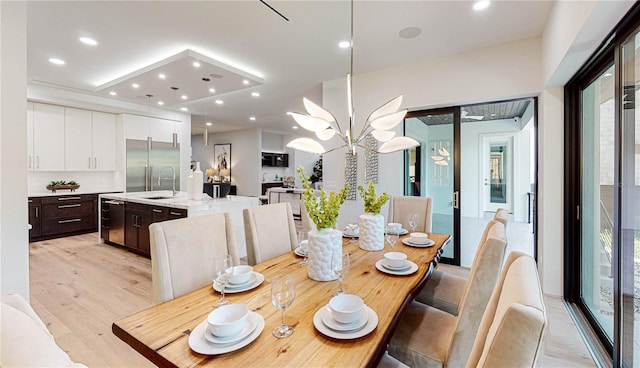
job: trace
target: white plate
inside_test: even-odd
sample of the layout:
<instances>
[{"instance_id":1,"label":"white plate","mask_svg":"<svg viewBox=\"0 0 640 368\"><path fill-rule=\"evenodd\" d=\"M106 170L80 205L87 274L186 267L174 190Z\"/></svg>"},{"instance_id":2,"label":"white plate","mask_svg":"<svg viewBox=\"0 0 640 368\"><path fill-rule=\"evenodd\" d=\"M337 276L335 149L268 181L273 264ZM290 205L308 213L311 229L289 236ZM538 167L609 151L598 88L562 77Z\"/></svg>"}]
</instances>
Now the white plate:
<instances>
[{"instance_id":1,"label":"white plate","mask_svg":"<svg viewBox=\"0 0 640 368\"><path fill-rule=\"evenodd\" d=\"M248 283L240 287L228 287L230 286L225 287L225 293L238 293L253 289L261 284L264 280L264 276L260 273L254 271L251 280L255 275L255 281L252 283ZM219 286L213 283L213 289L218 292L221 291Z\"/></svg>"},{"instance_id":2,"label":"white plate","mask_svg":"<svg viewBox=\"0 0 640 368\"><path fill-rule=\"evenodd\" d=\"M414 243L409 240L409 238L405 238L403 239L402 240L403 244L414 247L423 248L430 247L434 245L435 243L435 241L431 239L427 239L429 240L425 243L423 244Z\"/></svg>"},{"instance_id":3,"label":"white plate","mask_svg":"<svg viewBox=\"0 0 640 368\"><path fill-rule=\"evenodd\" d=\"M342 332L333 330L325 325L322 321L322 315L326 310L326 306L324 306L315 313L313 320L314 325L317 330L326 336L338 339L356 339L365 336L374 330L378 323L378 317L375 311L366 305L364 305L364 308L368 314L368 320L364 327L355 331L348 331Z\"/></svg>"},{"instance_id":4,"label":"white plate","mask_svg":"<svg viewBox=\"0 0 640 368\"><path fill-rule=\"evenodd\" d=\"M401 236L402 235L408 234L409 231L408 230L403 228L403 230L402 228L398 234L399 235Z\"/></svg>"},{"instance_id":5,"label":"white plate","mask_svg":"<svg viewBox=\"0 0 640 368\"><path fill-rule=\"evenodd\" d=\"M347 233L343 231L342 234L343 237L348 238L357 238L359 237L359 233L355 234L347 234Z\"/></svg>"},{"instance_id":6,"label":"white plate","mask_svg":"<svg viewBox=\"0 0 640 368\"><path fill-rule=\"evenodd\" d=\"M411 264L408 262L404 263L406 264L400 267L396 267L388 265L387 262L386 263L384 258L383 261L381 264L384 268L389 270L399 272L407 270L411 267Z\"/></svg>"},{"instance_id":7,"label":"white plate","mask_svg":"<svg viewBox=\"0 0 640 368\"><path fill-rule=\"evenodd\" d=\"M193 329L189 336L189 345L191 349L197 353L211 355L217 355L237 350L251 343L260 335L264 328L265 322L262 316L257 313L251 311L248 313L255 315L254 319L258 322L256 328L244 339L235 343L227 344L217 344L209 342L205 337L207 323L206 319Z\"/></svg>"},{"instance_id":8,"label":"white plate","mask_svg":"<svg viewBox=\"0 0 640 368\"><path fill-rule=\"evenodd\" d=\"M250 285L254 284L257 280L257 278L256 274L252 272L252 273L248 281L244 283L240 284L236 284L228 283L225 290L228 289L236 289L243 288Z\"/></svg>"},{"instance_id":9,"label":"white plate","mask_svg":"<svg viewBox=\"0 0 640 368\"><path fill-rule=\"evenodd\" d=\"M305 251L300 248L302 247L296 247L294 251L295 254L301 257L304 257L308 255L308 252L303 252Z\"/></svg>"},{"instance_id":10,"label":"white plate","mask_svg":"<svg viewBox=\"0 0 640 368\"><path fill-rule=\"evenodd\" d=\"M209 332L205 331L205 336L206 340L212 343L220 345L221 344L230 344L238 342L242 340L248 336L257 326L258 322L258 318L256 313L249 313L246 320L242 330L236 334L232 336L224 337L220 337L216 336Z\"/></svg>"},{"instance_id":11,"label":"white plate","mask_svg":"<svg viewBox=\"0 0 640 368\"><path fill-rule=\"evenodd\" d=\"M410 267L408 269L400 271L388 269L383 264L384 259L381 259L377 261L375 265L378 270L385 273L389 274L402 276L407 275L413 274L414 273L418 270L418 266L414 263L410 261L407 261L410 263Z\"/></svg>"},{"instance_id":12,"label":"white plate","mask_svg":"<svg viewBox=\"0 0 640 368\"><path fill-rule=\"evenodd\" d=\"M346 332L358 330L365 326L367 322L369 317L369 313L363 309L362 314L358 320L351 323L341 323L337 321L333 318L332 313L328 305L322 308L321 318L324 325L336 331Z\"/></svg>"}]
</instances>

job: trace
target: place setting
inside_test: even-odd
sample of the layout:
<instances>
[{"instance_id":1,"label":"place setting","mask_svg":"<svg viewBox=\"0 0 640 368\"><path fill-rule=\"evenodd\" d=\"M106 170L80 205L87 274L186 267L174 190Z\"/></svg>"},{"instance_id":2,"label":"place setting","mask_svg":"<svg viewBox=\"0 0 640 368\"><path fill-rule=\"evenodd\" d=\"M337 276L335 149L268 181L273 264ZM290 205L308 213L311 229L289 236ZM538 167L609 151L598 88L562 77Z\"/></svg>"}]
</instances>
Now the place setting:
<instances>
[{"instance_id":1,"label":"place setting","mask_svg":"<svg viewBox=\"0 0 640 368\"><path fill-rule=\"evenodd\" d=\"M427 233L416 232L412 232L409 237L403 238L402 241L403 244L413 247L423 248L430 247L435 245L435 240L429 239Z\"/></svg>"},{"instance_id":2,"label":"place setting","mask_svg":"<svg viewBox=\"0 0 640 368\"><path fill-rule=\"evenodd\" d=\"M351 238L349 243L354 243L358 241L355 239L359 237L359 228L358 219L355 217L349 219L349 223L347 224L345 228L342 232L342 236L346 238Z\"/></svg>"},{"instance_id":3,"label":"place setting","mask_svg":"<svg viewBox=\"0 0 640 368\"><path fill-rule=\"evenodd\" d=\"M386 226L385 230L385 234L387 233L391 233L400 236L405 235L409 233L409 230L402 228L402 224L398 223L390 223Z\"/></svg>"},{"instance_id":4,"label":"place setting","mask_svg":"<svg viewBox=\"0 0 640 368\"><path fill-rule=\"evenodd\" d=\"M294 253L298 256L303 257L303 260L298 264L303 265L308 264L308 230L300 230L298 233L298 247L295 248Z\"/></svg>"},{"instance_id":5,"label":"place setting","mask_svg":"<svg viewBox=\"0 0 640 368\"><path fill-rule=\"evenodd\" d=\"M340 293L330 299L329 303L320 308L314 315L313 320L314 325L317 330L326 336L337 339L353 339L365 336L374 330L378 323L378 317L375 311L366 305L362 299L356 295L344 293Z\"/></svg>"},{"instance_id":6,"label":"place setting","mask_svg":"<svg viewBox=\"0 0 640 368\"><path fill-rule=\"evenodd\" d=\"M204 321L197 325L189 335L189 345L192 350L200 354L215 355L222 354L237 350L251 343L260 335L264 328L265 324L264 318L259 314L249 310L245 305L239 304L228 304L219 307L210 313Z\"/></svg>"},{"instance_id":7,"label":"place setting","mask_svg":"<svg viewBox=\"0 0 640 368\"><path fill-rule=\"evenodd\" d=\"M250 290L262 284L264 280L264 275L258 272L253 271L253 267L248 265L240 265L234 266L230 256L225 256L221 257L216 257L212 275L213 283L213 289L223 295L219 305L229 304L224 302L224 293L238 293Z\"/></svg>"},{"instance_id":8,"label":"place setting","mask_svg":"<svg viewBox=\"0 0 640 368\"><path fill-rule=\"evenodd\" d=\"M391 249L391 251L384 254L384 258L377 261L375 265L378 270L385 273L395 275L400 275L400 276L412 274L418 270L418 267L415 263L408 260L407 255L401 252L397 252L393 251L395 245L399 237L398 232L390 230L398 225L389 223L387 227L387 231L385 233L385 238Z\"/></svg>"}]
</instances>

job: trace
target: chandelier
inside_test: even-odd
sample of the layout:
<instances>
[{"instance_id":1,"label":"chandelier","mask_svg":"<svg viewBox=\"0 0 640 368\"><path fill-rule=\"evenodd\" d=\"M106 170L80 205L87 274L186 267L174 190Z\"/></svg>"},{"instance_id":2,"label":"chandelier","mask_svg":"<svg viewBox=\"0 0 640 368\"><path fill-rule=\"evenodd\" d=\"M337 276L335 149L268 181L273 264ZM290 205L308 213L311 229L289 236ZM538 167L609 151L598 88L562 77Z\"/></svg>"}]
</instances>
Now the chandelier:
<instances>
[{"instance_id":1,"label":"chandelier","mask_svg":"<svg viewBox=\"0 0 640 368\"><path fill-rule=\"evenodd\" d=\"M327 151L320 142L311 138L297 138L288 143L287 147L311 153L322 154L346 147L354 155L357 146L366 149L371 148L365 146L363 141L370 136L382 144L375 152L380 153L390 153L419 146L419 142L412 138L401 136L395 138L396 132L391 130L399 124L405 117L407 110L399 110L402 102L402 95L396 97L372 112L365 122L360 131L356 134L354 130L355 123L352 92L353 58L353 0L351 4L350 71L347 75L347 100L349 119L348 129L343 131L335 116L329 111L307 99L303 97L303 103L307 114L293 112L289 113L300 126L307 130L314 132L317 139L321 141L328 141L337 135L343 142L343 144Z\"/></svg>"}]
</instances>

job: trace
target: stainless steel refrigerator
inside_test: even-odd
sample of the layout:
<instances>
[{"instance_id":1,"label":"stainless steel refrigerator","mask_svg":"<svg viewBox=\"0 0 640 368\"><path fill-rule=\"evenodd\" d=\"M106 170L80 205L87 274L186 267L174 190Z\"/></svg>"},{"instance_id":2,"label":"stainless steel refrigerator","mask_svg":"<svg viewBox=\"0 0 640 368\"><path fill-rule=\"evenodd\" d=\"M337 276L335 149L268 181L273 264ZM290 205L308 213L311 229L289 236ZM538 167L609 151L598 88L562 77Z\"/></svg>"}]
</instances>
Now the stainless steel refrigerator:
<instances>
[{"instance_id":1,"label":"stainless steel refrigerator","mask_svg":"<svg viewBox=\"0 0 640 368\"><path fill-rule=\"evenodd\" d=\"M180 182L180 151L179 144L175 149L171 143L141 140L126 139L126 184L127 192L155 191L160 190L173 190L173 176L175 172L175 190L178 191Z\"/></svg>"}]
</instances>

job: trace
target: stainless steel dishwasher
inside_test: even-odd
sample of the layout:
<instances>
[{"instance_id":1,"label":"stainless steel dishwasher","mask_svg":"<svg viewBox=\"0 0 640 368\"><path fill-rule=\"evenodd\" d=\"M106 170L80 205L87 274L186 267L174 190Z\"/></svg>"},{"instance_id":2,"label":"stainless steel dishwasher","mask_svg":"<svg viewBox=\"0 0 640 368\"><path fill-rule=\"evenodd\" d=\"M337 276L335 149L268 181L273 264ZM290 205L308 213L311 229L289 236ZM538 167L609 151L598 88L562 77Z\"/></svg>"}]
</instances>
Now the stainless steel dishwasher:
<instances>
[{"instance_id":1,"label":"stainless steel dishwasher","mask_svg":"<svg viewBox=\"0 0 640 368\"><path fill-rule=\"evenodd\" d=\"M109 205L109 240L110 242L124 246L125 244L125 223L124 219L125 207L123 201L113 200L104 201Z\"/></svg>"}]
</instances>

